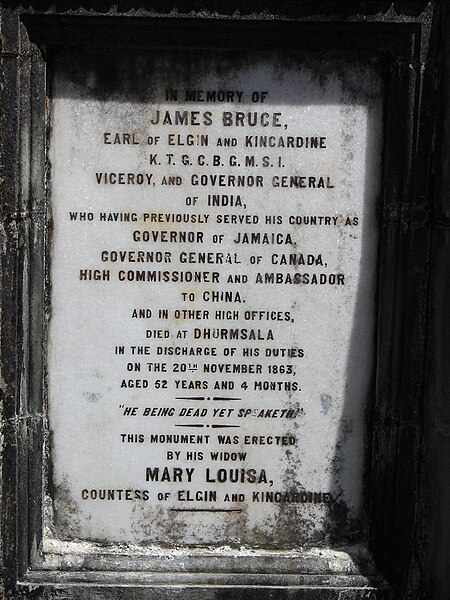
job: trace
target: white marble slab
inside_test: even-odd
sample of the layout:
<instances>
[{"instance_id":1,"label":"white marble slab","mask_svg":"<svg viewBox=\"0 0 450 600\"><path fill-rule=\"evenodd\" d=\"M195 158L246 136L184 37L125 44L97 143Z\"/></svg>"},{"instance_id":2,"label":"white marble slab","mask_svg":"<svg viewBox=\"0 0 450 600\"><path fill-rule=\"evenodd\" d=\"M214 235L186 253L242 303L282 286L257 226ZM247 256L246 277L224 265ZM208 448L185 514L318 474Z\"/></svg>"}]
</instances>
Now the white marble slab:
<instances>
[{"instance_id":1,"label":"white marble slab","mask_svg":"<svg viewBox=\"0 0 450 600\"><path fill-rule=\"evenodd\" d=\"M112 63L118 83L107 93L104 73L94 67L56 68L51 109L51 203L54 225L51 240L51 316L49 330L49 415L52 438L54 536L66 539L169 545L231 545L284 548L349 536L361 518L364 445L364 418L372 369L377 228L375 211L380 179L381 117L381 83L371 68L332 60L303 61L297 55L258 54L183 54L167 52Z\"/></svg>"}]
</instances>

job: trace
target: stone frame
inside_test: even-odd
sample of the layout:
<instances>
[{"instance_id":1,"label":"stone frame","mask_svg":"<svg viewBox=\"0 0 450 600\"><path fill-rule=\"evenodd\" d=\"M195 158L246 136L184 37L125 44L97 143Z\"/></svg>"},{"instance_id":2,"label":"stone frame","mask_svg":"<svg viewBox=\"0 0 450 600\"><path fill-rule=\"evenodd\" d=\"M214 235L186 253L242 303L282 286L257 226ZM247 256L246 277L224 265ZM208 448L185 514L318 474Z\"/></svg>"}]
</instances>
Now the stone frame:
<instances>
[{"instance_id":1,"label":"stone frame","mask_svg":"<svg viewBox=\"0 0 450 600\"><path fill-rule=\"evenodd\" d=\"M407 1L396 11L387 2L286 2L281 9L278 2L236 2L232 9L224 2L191 2L184 0L176 8L157 2L122 2L114 10L108 2L64 2L56 9L45 2L4 2L1 15L3 108L2 113L3 242L2 301L2 362L4 383L2 520L4 589L7 598L236 598L363 599L391 597L389 587L402 594L419 593L424 577L420 561L423 459L423 411L426 376L426 350L432 228L433 159L436 140L437 90L440 83L435 64L441 7L439 2ZM379 208L380 245L379 249L375 371L369 404L366 491L368 542L377 569L350 551L337 568L330 568L331 555L278 556L264 556L260 561L234 556L220 557L197 551L170 561L164 556L131 556L121 549L114 553L81 554L68 544L63 554L44 555L41 550L45 487L51 465L43 449L47 447L45 374L46 324L50 313L47 242L52 228L47 199L47 69L51 68L51 55L59 47L130 47L143 44L135 39L146 39L151 46L286 48L323 49L349 53L362 51L379 59L386 85L382 195ZM134 36L137 27L145 35Z\"/></svg>"}]
</instances>

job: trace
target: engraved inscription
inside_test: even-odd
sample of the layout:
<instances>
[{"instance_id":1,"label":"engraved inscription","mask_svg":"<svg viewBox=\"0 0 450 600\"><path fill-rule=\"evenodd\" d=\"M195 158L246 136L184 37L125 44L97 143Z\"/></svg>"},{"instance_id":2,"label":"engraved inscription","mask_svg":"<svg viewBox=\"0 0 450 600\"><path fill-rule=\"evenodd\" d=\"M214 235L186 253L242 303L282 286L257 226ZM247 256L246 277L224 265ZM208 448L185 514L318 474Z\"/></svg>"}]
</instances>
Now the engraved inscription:
<instances>
[{"instance_id":1,"label":"engraved inscription","mask_svg":"<svg viewBox=\"0 0 450 600\"><path fill-rule=\"evenodd\" d=\"M63 57L55 66L51 118L51 199L54 228L51 241L52 310L49 327L49 419L52 435L53 531L56 538L166 545L236 545L287 548L326 541L337 534L343 542L358 529L361 516L365 407L371 373L377 229L375 207L378 192L381 136L381 83L368 65L349 65L337 59L301 61L296 55L244 53L238 59L227 54L192 52L188 58L175 51L154 52L144 57L111 57L117 72L128 74L110 97L105 97L99 63L69 71ZM126 81L139 80L139 93Z\"/></svg>"}]
</instances>

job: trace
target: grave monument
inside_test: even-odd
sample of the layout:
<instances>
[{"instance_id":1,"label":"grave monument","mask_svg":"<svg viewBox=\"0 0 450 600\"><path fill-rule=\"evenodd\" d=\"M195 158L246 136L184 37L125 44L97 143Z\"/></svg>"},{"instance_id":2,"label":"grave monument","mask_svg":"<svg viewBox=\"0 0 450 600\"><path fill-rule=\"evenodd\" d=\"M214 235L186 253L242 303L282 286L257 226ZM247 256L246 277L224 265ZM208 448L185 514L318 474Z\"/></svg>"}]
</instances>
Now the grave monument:
<instances>
[{"instance_id":1,"label":"grave monument","mask_svg":"<svg viewBox=\"0 0 450 600\"><path fill-rule=\"evenodd\" d=\"M437 101L449 86L445 47L446 7L440 2L380 2L268 3L183 3L175 7L152 3L7 3L2 8L3 349L4 417L2 516L4 592L5 598L159 598L441 599L445 583L440 566L448 555L445 518L438 508L448 495L443 476L447 465L437 449L445 447L445 267L448 209L444 209L447 111Z\"/></svg>"}]
</instances>

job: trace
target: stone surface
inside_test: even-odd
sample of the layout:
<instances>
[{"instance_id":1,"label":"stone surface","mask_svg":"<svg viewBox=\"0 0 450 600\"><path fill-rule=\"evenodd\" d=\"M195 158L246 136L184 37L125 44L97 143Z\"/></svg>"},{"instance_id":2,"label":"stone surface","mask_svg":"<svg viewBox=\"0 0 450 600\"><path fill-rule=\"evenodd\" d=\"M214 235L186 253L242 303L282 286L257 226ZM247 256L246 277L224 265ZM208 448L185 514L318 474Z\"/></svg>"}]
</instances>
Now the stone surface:
<instances>
[{"instance_id":1,"label":"stone surface","mask_svg":"<svg viewBox=\"0 0 450 600\"><path fill-rule=\"evenodd\" d=\"M68 56L56 65L52 87L50 151L53 227L51 243L51 313L49 337L49 409L53 487L48 529L55 538L157 545L243 546L281 549L357 538L361 522L364 443L364 415L372 365L377 230L375 222L381 139L381 84L370 67L331 60L305 61L297 54L158 52L86 61L83 66Z\"/></svg>"}]
</instances>

